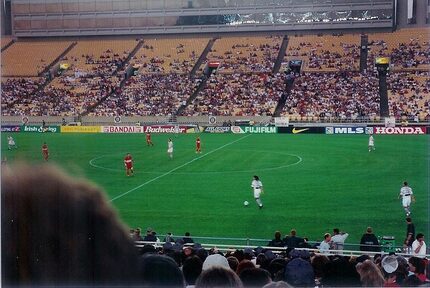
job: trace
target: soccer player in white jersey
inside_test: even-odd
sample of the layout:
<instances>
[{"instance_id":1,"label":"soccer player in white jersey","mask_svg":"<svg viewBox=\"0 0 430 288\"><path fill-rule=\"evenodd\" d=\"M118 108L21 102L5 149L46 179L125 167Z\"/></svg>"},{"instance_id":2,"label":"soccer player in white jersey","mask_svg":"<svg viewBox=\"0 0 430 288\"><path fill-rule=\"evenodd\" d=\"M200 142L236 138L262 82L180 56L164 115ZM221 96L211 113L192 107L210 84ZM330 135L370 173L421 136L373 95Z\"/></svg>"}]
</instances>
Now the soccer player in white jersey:
<instances>
[{"instance_id":1,"label":"soccer player in white jersey","mask_svg":"<svg viewBox=\"0 0 430 288\"><path fill-rule=\"evenodd\" d=\"M16 150L17 146L12 136L8 136L7 138L8 142L8 149L11 150L13 148L15 148Z\"/></svg>"},{"instance_id":2,"label":"soccer player in white jersey","mask_svg":"<svg viewBox=\"0 0 430 288\"><path fill-rule=\"evenodd\" d=\"M170 158L172 159L173 157L173 143L171 138L169 138L168 143L168 147L167 152Z\"/></svg>"},{"instance_id":3,"label":"soccer player in white jersey","mask_svg":"<svg viewBox=\"0 0 430 288\"><path fill-rule=\"evenodd\" d=\"M256 176L253 176L253 180L251 184L251 186L253 189L254 197L256 202L260 209L263 207L262 201L261 201L260 197L263 192L263 185L258 176L254 175Z\"/></svg>"},{"instance_id":4,"label":"soccer player in white jersey","mask_svg":"<svg viewBox=\"0 0 430 288\"><path fill-rule=\"evenodd\" d=\"M368 148L370 153L372 150L374 151L375 150L374 141L373 135L370 135L369 137Z\"/></svg>"},{"instance_id":5,"label":"soccer player in white jersey","mask_svg":"<svg viewBox=\"0 0 430 288\"><path fill-rule=\"evenodd\" d=\"M403 187L400 189L400 193L398 197L399 199L402 198L402 205L405 211L407 217L409 217L411 213L410 209L411 201L415 202L415 197L414 197L412 189L409 187L407 182L406 181L403 183Z\"/></svg>"}]
</instances>

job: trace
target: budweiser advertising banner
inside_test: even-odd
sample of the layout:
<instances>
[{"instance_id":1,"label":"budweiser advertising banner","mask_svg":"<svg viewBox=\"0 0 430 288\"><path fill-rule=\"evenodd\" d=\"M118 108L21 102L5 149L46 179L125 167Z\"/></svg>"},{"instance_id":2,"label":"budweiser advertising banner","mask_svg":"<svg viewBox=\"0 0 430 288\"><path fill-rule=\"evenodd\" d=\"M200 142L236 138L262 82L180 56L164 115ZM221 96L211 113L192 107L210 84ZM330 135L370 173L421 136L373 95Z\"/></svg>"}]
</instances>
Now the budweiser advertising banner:
<instances>
[{"instance_id":1,"label":"budweiser advertising banner","mask_svg":"<svg viewBox=\"0 0 430 288\"><path fill-rule=\"evenodd\" d=\"M196 127L194 126L170 125L150 125L148 126L102 126L101 133L195 133Z\"/></svg>"}]
</instances>

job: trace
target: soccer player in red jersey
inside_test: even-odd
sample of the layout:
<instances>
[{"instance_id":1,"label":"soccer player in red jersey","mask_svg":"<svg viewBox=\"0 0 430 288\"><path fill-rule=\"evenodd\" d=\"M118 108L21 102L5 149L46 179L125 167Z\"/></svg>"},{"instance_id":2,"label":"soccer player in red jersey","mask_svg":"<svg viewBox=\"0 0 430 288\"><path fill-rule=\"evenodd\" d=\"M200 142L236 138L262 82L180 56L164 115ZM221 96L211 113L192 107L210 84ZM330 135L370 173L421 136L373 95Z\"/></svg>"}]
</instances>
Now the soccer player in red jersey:
<instances>
[{"instance_id":1,"label":"soccer player in red jersey","mask_svg":"<svg viewBox=\"0 0 430 288\"><path fill-rule=\"evenodd\" d=\"M130 153L127 153L124 159L124 163L126 171L126 175L128 176L133 175L134 171L133 170L133 161L131 156Z\"/></svg>"},{"instance_id":2,"label":"soccer player in red jersey","mask_svg":"<svg viewBox=\"0 0 430 288\"><path fill-rule=\"evenodd\" d=\"M146 134L146 140L147 146L154 146L154 145L151 139L151 134L152 133L148 132Z\"/></svg>"},{"instance_id":3,"label":"soccer player in red jersey","mask_svg":"<svg viewBox=\"0 0 430 288\"><path fill-rule=\"evenodd\" d=\"M45 161L48 161L49 156L49 152L48 147L46 143L46 141L42 146L42 154Z\"/></svg>"},{"instance_id":4,"label":"soccer player in red jersey","mask_svg":"<svg viewBox=\"0 0 430 288\"><path fill-rule=\"evenodd\" d=\"M197 137L196 142L196 153L201 153L201 142L199 137Z\"/></svg>"}]
</instances>

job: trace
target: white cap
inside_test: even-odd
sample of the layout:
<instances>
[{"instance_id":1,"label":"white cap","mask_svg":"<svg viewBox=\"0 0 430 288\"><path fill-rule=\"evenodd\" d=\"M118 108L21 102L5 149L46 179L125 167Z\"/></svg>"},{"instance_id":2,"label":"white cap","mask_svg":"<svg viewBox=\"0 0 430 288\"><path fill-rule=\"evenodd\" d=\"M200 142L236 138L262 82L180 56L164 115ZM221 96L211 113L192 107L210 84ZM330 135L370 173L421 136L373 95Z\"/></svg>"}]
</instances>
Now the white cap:
<instances>
[{"instance_id":1,"label":"white cap","mask_svg":"<svg viewBox=\"0 0 430 288\"><path fill-rule=\"evenodd\" d=\"M206 270L213 267L217 266L226 268L230 268L228 261L225 257L219 254L212 254L214 255L209 255L205 260L202 267L203 270Z\"/></svg>"},{"instance_id":2,"label":"white cap","mask_svg":"<svg viewBox=\"0 0 430 288\"><path fill-rule=\"evenodd\" d=\"M395 256L390 255L383 258L381 264L386 273L392 273L397 270L398 266L398 262Z\"/></svg>"}]
</instances>

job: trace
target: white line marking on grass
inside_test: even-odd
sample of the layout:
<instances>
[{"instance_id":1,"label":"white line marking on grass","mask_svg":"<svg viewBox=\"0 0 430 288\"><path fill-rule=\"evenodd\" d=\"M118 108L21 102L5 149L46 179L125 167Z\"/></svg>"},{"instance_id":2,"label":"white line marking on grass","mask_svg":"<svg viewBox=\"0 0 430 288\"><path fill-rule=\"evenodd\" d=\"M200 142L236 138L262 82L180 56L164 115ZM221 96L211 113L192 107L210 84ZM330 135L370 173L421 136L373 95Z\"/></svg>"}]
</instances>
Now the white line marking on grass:
<instances>
[{"instance_id":1,"label":"white line marking on grass","mask_svg":"<svg viewBox=\"0 0 430 288\"><path fill-rule=\"evenodd\" d=\"M166 172L163 174L145 182L140 185L125 192L111 199L110 202L112 202L142 187L159 179L170 174L175 171L192 163L204 157L222 149L252 135L253 134L249 134L247 135L242 137L236 140L226 144L199 157L193 159L177 167L170 170L170 171Z\"/></svg>"},{"instance_id":2,"label":"white line marking on grass","mask_svg":"<svg viewBox=\"0 0 430 288\"><path fill-rule=\"evenodd\" d=\"M95 161L102 158L106 157L106 155L101 155L103 156L96 157L90 160L89 162L90 166L94 167L95 168L101 169L109 171L117 172L124 171L122 170L110 168L105 167L94 164L94 160Z\"/></svg>"},{"instance_id":3,"label":"white line marking on grass","mask_svg":"<svg viewBox=\"0 0 430 288\"><path fill-rule=\"evenodd\" d=\"M238 170L216 171L190 172L171 172L171 174L180 175L212 175L219 174L240 173L261 172L281 169L289 167L294 166L301 163L303 159L298 155L287 153L283 153L271 151L263 150L241 150L244 151L249 151L280 154L281 155L287 155L295 157L299 160L293 163L272 167L251 169L249 170ZM95 164L94 161L106 157L106 155L102 155L94 158L89 161L89 165L95 168L113 172L123 172L123 169L119 169L109 168ZM162 174L167 172L161 171L140 171L138 172L134 172L136 176L136 174Z\"/></svg>"}]
</instances>

